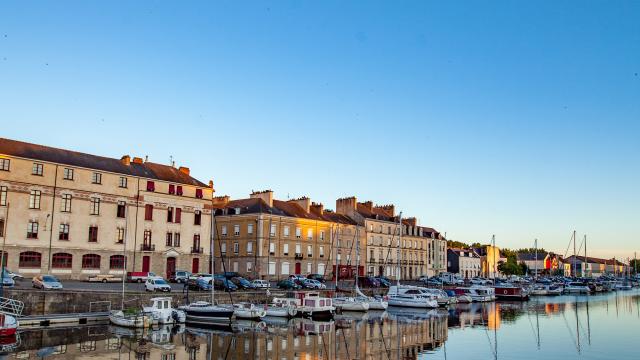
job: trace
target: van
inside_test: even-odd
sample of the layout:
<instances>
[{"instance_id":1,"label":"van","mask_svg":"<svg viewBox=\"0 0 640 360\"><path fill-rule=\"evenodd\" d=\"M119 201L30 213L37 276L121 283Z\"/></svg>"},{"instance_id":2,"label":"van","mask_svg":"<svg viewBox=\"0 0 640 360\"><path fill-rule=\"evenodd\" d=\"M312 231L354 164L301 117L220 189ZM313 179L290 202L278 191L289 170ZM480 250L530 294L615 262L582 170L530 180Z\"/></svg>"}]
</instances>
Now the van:
<instances>
[{"instance_id":1,"label":"van","mask_svg":"<svg viewBox=\"0 0 640 360\"><path fill-rule=\"evenodd\" d=\"M151 272L127 272L126 280L129 282L136 282L141 283L146 282L147 279L157 277L155 273Z\"/></svg>"}]
</instances>

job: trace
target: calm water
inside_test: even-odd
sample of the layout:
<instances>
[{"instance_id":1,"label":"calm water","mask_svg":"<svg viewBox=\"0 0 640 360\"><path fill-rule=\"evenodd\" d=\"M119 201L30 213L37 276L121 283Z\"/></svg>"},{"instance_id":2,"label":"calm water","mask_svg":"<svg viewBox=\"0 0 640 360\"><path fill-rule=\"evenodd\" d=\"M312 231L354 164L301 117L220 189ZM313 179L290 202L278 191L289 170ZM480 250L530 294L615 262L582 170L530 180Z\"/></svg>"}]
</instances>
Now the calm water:
<instances>
[{"instance_id":1,"label":"calm water","mask_svg":"<svg viewBox=\"0 0 640 360\"><path fill-rule=\"evenodd\" d=\"M503 359L640 359L640 291L636 290L592 296L569 296L537 298L525 303L502 302L485 304L458 305L447 310L413 311L392 310L365 314L345 314L330 322L316 322L304 319L282 320L275 319L257 323L248 322L236 324L232 330L210 330L185 327L166 328L136 333L126 329L104 326L21 332L16 350L4 356L11 359L246 359Z\"/></svg>"}]
</instances>

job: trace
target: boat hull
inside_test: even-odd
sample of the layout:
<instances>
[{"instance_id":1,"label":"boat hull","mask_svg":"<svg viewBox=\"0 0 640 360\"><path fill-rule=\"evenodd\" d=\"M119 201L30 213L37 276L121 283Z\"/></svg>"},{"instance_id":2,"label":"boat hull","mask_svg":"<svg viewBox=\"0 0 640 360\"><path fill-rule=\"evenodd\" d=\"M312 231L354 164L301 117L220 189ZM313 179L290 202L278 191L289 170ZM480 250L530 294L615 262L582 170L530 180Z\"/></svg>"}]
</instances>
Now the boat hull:
<instances>
[{"instance_id":1,"label":"boat hull","mask_svg":"<svg viewBox=\"0 0 640 360\"><path fill-rule=\"evenodd\" d=\"M496 298L502 300L506 300L525 301L529 299L529 295L522 288L518 287L495 287L495 294Z\"/></svg>"}]
</instances>

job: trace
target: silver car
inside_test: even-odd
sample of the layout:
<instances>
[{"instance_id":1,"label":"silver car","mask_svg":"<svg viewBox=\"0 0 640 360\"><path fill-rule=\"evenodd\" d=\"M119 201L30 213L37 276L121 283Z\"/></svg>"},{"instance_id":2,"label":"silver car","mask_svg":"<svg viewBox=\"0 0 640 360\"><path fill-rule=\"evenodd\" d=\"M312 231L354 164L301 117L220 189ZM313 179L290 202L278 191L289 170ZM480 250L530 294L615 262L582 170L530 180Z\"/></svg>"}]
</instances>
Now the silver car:
<instances>
[{"instance_id":1,"label":"silver car","mask_svg":"<svg viewBox=\"0 0 640 360\"><path fill-rule=\"evenodd\" d=\"M40 275L42 276L37 276L33 278L32 283L33 287L45 290L59 290L63 289L63 285L60 282L55 276L51 275Z\"/></svg>"}]
</instances>

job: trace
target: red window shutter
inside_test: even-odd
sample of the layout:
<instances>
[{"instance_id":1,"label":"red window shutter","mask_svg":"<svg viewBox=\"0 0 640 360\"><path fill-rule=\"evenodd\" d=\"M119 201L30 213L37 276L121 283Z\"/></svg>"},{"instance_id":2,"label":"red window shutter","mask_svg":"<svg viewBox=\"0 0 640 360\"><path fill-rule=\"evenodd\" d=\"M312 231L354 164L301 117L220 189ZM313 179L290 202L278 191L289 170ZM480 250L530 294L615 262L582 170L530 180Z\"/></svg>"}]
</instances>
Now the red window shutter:
<instances>
[{"instance_id":1,"label":"red window shutter","mask_svg":"<svg viewBox=\"0 0 640 360\"><path fill-rule=\"evenodd\" d=\"M202 189L196 189L196 198L203 198L203 193Z\"/></svg>"},{"instance_id":2,"label":"red window shutter","mask_svg":"<svg viewBox=\"0 0 640 360\"><path fill-rule=\"evenodd\" d=\"M182 196L183 195L183 191L182 186L177 186L177 192L176 192L178 196Z\"/></svg>"},{"instance_id":3,"label":"red window shutter","mask_svg":"<svg viewBox=\"0 0 640 360\"><path fill-rule=\"evenodd\" d=\"M147 191L152 192L156 191L155 190L155 185L153 181L147 181Z\"/></svg>"},{"instance_id":4,"label":"red window shutter","mask_svg":"<svg viewBox=\"0 0 640 360\"><path fill-rule=\"evenodd\" d=\"M171 184L169 186L169 194L175 194L175 185Z\"/></svg>"},{"instance_id":5,"label":"red window shutter","mask_svg":"<svg viewBox=\"0 0 640 360\"><path fill-rule=\"evenodd\" d=\"M176 208L175 218L175 222L177 223L181 223L181 208Z\"/></svg>"},{"instance_id":6,"label":"red window shutter","mask_svg":"<svg viewBox=\"0 0 640 360\"><path fill-rule=\"evenodd\" d=\"M149 204L145 205L145 220L149 220L149 221L153 220L153 205Z\"/></svg>"}]
</instances>

